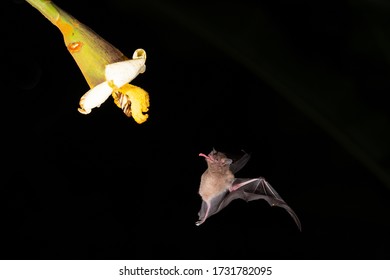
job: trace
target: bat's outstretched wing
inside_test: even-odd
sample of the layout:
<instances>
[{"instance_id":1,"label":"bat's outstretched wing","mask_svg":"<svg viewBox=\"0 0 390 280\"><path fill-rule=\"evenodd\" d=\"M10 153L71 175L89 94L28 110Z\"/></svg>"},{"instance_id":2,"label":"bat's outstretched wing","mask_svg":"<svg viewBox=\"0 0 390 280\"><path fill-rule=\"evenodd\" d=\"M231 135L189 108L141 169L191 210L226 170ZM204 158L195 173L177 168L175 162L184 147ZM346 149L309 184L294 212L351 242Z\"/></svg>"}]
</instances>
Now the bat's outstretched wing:
<instances>
[{"instance_id":1,"label":"bat's outstretched wing","mask_svg":"<svg viewBox=\"0 0 390 280\"><path fill-rule=\"evenodd\" d=\"M208 204L203 200L201 208L199 212L199 221L203 221L200 224L204 222L209 217L217 213L227 206L232 201L236 199L242 199L248 202L254 200L264 199L272 206L276 206L284 208L292 217L300 230L301 230L301 224L299 219L295 213L280 196L275 190L265 179L260 177L261 178L247 179L236 178L230 191L227 191L213 198L210 203L208 211L207 210Z\"/></svg>"},{"instance_id":2,"label":"bat's outstretched wing","mask_svg":"<svg viewBox=\"0 0 390 280\"><path fill-rule=\"evenodd\" d=\"M248 153L244 152L245 153L240 159L233 161L233 163L229 167L232 173L234 174L243 168L248 161L249 161L250 157L250 155Z\"/></svg>"}]
</instances>

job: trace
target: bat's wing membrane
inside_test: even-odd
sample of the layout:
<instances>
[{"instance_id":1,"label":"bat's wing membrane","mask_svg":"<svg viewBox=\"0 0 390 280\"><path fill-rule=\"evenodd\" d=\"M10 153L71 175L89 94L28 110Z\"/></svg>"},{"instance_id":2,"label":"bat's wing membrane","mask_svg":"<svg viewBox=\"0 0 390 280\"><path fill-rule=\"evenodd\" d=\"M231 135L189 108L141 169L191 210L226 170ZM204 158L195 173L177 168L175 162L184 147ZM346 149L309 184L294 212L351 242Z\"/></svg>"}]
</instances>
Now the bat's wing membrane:
<instances>
[{"instance_id":1,"label":"bat's wing membrane","mask_svg":"<svg viewBox=\"0 0 390 280\"><path fill-rule=\"evenodd\" d=\"M243 168L248 161L249 161L250 157L251 156L247 153L245 153L241 158L235 161L230 165L230 169L233 174L234 174Z\"/></svg>"},{"instance_id":2,"label":"bat's wing membrane","mask_svg":"<svg viewBox=\"0 0 390 280\"><path fill-rule=\"evenodd\" d=\"M242 186L233 191L225 193L218 207L213 214L217 213L227 206L232 201L236 199L242 199L248 202L254 200L264 199L272 206L276 206L284 208L291 216L294 220L300 230L301 230L301 224L299 219L296 214L281 197L271 185L263 178L252 179L248 179L236 178L233 184L233 188L236 185L240 185ZM246 184L244 183L249 182Z\"/></svg>"},{"instance_id":3,"label":"bat's wing membrane","mask_svg":"<svg viewBox=\"0 0 390 280\"><path fill-rule=\"evenodd\" d=\"M224 191L224 192L218 195L212 199L209 205L204 201L202 201L201 209L200 210L198 214L199 218L199 220L196 225L198 225L202 224L207 218L217 213L221 210L220 205L222 201L224 201L225 198L229 192L228 191Z\"/></svg>"}]
</instances>

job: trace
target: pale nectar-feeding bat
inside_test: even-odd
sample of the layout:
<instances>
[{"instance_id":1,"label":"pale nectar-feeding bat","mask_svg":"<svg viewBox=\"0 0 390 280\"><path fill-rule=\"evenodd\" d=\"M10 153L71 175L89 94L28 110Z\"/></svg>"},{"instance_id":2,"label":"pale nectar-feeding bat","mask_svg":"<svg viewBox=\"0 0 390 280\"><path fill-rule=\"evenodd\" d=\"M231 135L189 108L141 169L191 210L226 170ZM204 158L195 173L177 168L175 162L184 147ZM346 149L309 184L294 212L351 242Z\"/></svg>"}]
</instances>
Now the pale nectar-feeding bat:
<instances>
[{"instance_id":1,"label":"pale nectar-feeding bat","mask_svg":"<svg viewBox=\"0 0 390 280\"><path fill-rule=\"evenodd\" d=\"M284 208L291 216L301 232L301 224L299 219L295 213L280 196L270 184L262 177L250 179L235 178L234 174L237 172L248 162L250 155L246 153L239 159L235 161L229 158L224 154L213 149L208 155L201 153L198 155L205 158L208 166L207 170L202 174L200 184L199 193L203 201L199 213L199 219L195 225L201 225L206 219L222 210L231 202L236 199L242 199L248 202L254 200L264 199L272 206L276 206Z\"/></svg>"}]
</instances>

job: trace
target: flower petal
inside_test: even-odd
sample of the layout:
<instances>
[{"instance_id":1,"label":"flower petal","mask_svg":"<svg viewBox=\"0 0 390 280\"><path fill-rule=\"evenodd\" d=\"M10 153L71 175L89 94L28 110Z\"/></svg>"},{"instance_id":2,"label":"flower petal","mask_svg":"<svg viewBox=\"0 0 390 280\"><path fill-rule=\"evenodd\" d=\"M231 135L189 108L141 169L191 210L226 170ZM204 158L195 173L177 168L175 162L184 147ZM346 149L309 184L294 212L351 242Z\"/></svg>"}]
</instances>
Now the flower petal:
<instances>
[{"instance_id":1,"label":"flower petal","mask_svg":"<svg viewBox=\"0 0 390 280\"><path fill-rule=\"evenodd\" d=\"M140 48L141 49L136 49L133 54L132 58L135 59L141 59L141 58L146 60L146 52L145 50Z\"/></svg>"},{"instance_id":2,"label":"flower petal","mask_svg":"<svg viewBox=\"0 0 390 280\"><path fill-rule=\"evenodd\" d=\"M148 117L148 114L144 114L148 111L149 103L149 96L147 92L141 88L130 84L126 84L117 91L113 93L114 101L117 106L122 109L127 116L130 117L132 116L136 122L140 124L146 121Z\"/></svg>"},{"instance_id":3,"label":"flower petal","mask_svg":"<svg viewBox=\"0 0 390 280\"><path fill-rule=\"evenodd\" d=\"M133 55L134 59L108 64L105 69L105 76L107 81L112 82L115 86L119 88L128 83L132 81L139 73L144 73L145 69L146 54L144 50L138 48Z\"/></svg>"},{"instance_id":4,"label":"flower petal","mask_svg":"<svg viewBox=\"0 0 390 280\"><path fill-rule=\"evenodd\" d=\"M83 114L89 114L93 108L98 107L104 102L106 101L111 94L113 90L107 81L98 85L91 89L81 97L80 101L78 111Z\"/></svg>"},{"instance_id":5,"label":"flower petal","mask_svg":"<svg viewBox=\"0 0 390 280\"><path fill-rule=\"evenodd\" d=\"M141 49L137 49L133 54L132 58L135 59L145 59L146 61L146 54L145 50ZM144 65L139 71L139 73L144 73L146 70L146 66L144 63Z\"/></svg>"}]
</instances>

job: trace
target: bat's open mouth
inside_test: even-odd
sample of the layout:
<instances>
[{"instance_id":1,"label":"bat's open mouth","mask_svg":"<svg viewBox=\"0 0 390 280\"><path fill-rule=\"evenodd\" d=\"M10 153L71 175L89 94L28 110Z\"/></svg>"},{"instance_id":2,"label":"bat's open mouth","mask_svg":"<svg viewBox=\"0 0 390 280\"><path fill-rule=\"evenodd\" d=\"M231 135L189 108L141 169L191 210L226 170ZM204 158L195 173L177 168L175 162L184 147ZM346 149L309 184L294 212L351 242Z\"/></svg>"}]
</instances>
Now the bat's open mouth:
<instances>
[{"instance_id":1,"label":"bat's open mouth","mask_svg":"<svg viewBox=\"0 0 390 280\"><path fill-rule=\"evenodd\" d=\"M202 153L200 153L199 156L202 156L209 160L209 161L214 162L214 159L210 156L206 155Z\"/></svg>"}]
</instances>

